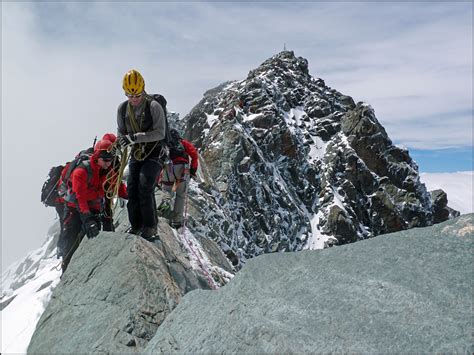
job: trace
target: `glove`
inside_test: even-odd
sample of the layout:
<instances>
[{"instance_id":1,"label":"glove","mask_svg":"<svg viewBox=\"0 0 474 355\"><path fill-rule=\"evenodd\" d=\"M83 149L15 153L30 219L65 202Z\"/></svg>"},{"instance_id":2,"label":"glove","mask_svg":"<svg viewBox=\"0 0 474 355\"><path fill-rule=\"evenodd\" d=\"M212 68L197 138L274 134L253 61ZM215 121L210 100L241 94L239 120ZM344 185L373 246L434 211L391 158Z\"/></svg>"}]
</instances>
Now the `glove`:
<instances>
[{"instance_id":1,"label":"glove","mask_svg":"<svg viewBox=\"0 0 474 355\"><path fill-rule=\"evenodd\" d=\"M134 135L136 134L128 134L130 135L125 135L121 136L118 138L118 142L121 148L124 148L130 145L135 143L136 136Z\"/></svg>"},{"instance_id":2,"label":"glove","mask_svg":"<svg viewBox=\"0 0 474 355\"><path fill-rule=\"evenodd\" d=\"M112 146L111 153L116 156L120 156L121 154L121 150L120 152L121 146L118 141L117 143L112 144Z\"/></svg>"},{"instance_id":3,"label":"glove","mask_svg":"<svg viewBox=\"0 0 474 355\"><path fill-rule=\"evenodd\" d=\"M84 226L86 234L89 239L96 237L99 233L100 231L97 222L92 219L93 220L88 220Z\"/></svg>"},{"instance_id":4,"label":"glove","mask_svg":"<svg viewBox=\"0 0 474 355\"><path fill-rule=\"evenodd\" d=\"M197 169L191 168L190 169L190 173L191 177L195 179L196 177L196 173Z\"/></svg>"},{"instance_id":5,"label":"glove","mask_svg":"<svg viewBox=\"0 0 474 355\"><path fill-rule=\"evenodd\" d=\"M96 237L99 234L100 230L100 226L91 213L87 213L85 214L81 214L81 221L82 219L83 226L85 233L89 239Z\"/></svg>"}]
</instances>

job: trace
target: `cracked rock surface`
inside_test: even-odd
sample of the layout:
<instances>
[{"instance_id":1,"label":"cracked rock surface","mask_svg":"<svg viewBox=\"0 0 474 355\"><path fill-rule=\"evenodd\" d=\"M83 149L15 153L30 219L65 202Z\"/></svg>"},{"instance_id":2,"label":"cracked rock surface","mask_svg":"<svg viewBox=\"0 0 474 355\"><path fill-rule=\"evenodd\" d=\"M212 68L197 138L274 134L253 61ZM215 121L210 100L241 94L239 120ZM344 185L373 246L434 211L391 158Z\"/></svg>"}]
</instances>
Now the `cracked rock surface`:
<instances>
[{"instance_id":1,"label":"cracked rock surface","mask_svg":"<svg viewBox=\"0 0 474 355\"><path fill-rule=\"evenodd\" d=\"M28 349L32 353L74 352L79 353L102 352L141 352L166 317L179 302L185 293L196 288L210 289L210 285L202 273L192 266L187 252L177 236L164 220L160 218L159 229L160 241L148 242L140 237L124 233L103 232L93 239L84 239L74 255L68 270L63 276L38 324ZM225 258L222 253L219 256L221 263Z\"/></svg>"},{"instance_id":2,"label":"cracked rock surface","mask_svg":"<svg viewBox=\"0 0 474 355\"><path fill-rule=\"evenodd\" d=\"M469 214L431 227L417 228L385 235L359 242L317 251L269 254L254 258L247 263L231 282L217 291L196 290L187 294L177 308L170 314L146 348L146 353L296 353L473 353L472 336L472 268L473 262L472 245L474 234L473 222L474 214Z\"/></svg>"}]
</instances>

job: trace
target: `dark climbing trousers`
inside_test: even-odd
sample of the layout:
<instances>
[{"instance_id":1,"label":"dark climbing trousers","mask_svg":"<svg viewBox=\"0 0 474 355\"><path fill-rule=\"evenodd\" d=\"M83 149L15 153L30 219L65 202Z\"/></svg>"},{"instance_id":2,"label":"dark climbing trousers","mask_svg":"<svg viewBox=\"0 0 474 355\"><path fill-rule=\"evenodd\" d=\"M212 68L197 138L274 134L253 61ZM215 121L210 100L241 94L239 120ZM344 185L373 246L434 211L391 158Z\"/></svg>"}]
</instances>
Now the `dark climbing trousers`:
<instances>
[{"instance_id":1,"label":"dark climbing trousers","mask_svg":"<svg viewBox=\"0 0 474 355\"><path fill-rule=\"evenodd\" d=\"M65 217L65 205L62 203L55 206L56 211L58 215L60 226L60 232L58 237L57 246L57 257L58 259L63 256L64 256L64 244L63 237L64 239L63 226L63 222Z\"/></svg>"},{"instance_id":2,"label":"dark climbing trousers","mask_svg":"<svg viewBox=\"0 0 474 355\"><path fill-rule=\"evenodd\" d=\"M157 157L153 157L140 162L132 158L129 163L129 173L127 182L128 200L127 206L130 224L133 228L150 227L154 227L157 225L156 206L154 191L156 180L160 173L162 168L162 161Z\"/></svg>"},{"instance_id":3,"label":"dark climbing trousers","mask_svg":"<svg viewBox=\"0 0 474 355\"><path fill-rule=\"evenodd\" d=\"M65 205L62 203L61 203L55 206L55 208L59 219L60 227L60 231L62 232L63 227L63 223L64 215Z\"/></svg>"},{"instance_id":4,"label":"dark climbing trousers","mask_svg":"<svg viewBox=\"0 0 474 355\"><path fill-rule=\"evenodd\" d=\"M77 209L70 207L65 207L63 218L63 227L58 240L58 255L63 256L62 265L62 272L64 273L76 249L77 249L85 234L83 229L79 211ZM100 227L98 211L90 211L97 215L97 222Z\"/></svg>"},{"instance_id":5,"label":"dark climbing trousers","mask_svg":"<svg viewBox=\"0 0 474 355\"><path fill-rule=\"evenodd\" d=\"M102 217L101 219L102 223L102 230L105 231L115 232L115 227L113 223L113 213L110 199L106 198L104 198L104 203Z\"/></svg>"}]
</instances>

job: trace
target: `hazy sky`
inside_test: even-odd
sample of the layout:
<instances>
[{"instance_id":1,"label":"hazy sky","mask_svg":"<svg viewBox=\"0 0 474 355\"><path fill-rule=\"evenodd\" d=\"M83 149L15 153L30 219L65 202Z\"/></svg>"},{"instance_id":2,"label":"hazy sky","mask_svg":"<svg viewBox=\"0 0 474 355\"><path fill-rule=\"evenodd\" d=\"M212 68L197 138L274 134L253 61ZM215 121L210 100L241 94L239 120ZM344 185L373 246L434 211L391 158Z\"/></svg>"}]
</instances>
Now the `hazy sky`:
<instances>
[{"instance_id":1,"label":"hazy sky","mask_svg":"<svg viewBox=\"0 0 474 355\"><path fill-rule=\"evenodd\" d=\"M39 200L41 187L50 167L68 161L79 151L91 145L94 136L116 131L116 106L125 99L121 86L122 75L131 68L137 68L145 77L147 91L163 93L168 100L169 109L185 115L200 99L205 91L227 80L244 79L249 71L283 49L284 42L296 55L308 58L311 75L325 79L326 84L355 99L370 103L393 141L410 149L419 161L421 171L472 170L472 3L468 2L377 3L373 2L301 3L212 3L124 2L28 3L2 2L2 268L39 246L55 216L53 209L43 207ZM434 167L425 169L421 162L425 156L439 156L443 158L430 161ZM458 166L452 156L461 157Z\"/></svg>"}]
</instances>

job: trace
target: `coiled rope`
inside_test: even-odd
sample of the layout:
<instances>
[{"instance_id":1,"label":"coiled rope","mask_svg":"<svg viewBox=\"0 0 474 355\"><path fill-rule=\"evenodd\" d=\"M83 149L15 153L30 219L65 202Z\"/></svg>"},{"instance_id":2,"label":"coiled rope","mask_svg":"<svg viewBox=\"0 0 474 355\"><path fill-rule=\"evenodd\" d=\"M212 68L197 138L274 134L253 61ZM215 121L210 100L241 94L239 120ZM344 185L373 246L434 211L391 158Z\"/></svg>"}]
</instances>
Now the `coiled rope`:
<instances>
[{"instance_id":1,"label":"coiled rope","mask_svg":"<svg viewBox=\"0 0 474 355\"><path fill-rule=\"evenodd\" d=\"M116 197L118 196L119 190L123 176L123 173L128 163L129 157L128 147L125 147L121 152L117 140L108 148L107 152L120 152L120 160L114 159L112 167L107 174L103 186L106 198L112 201ZM119 165L116 163L119 162Z\"/></svg>"},{"instance_id":2,"label":"coiled rope","mask_svg":"<svg viewBox=\"0 0 474 355\"><path fill-rule=\"evenodd\" d=\"M148 143L136 143L133 151L133 155L136 160L141 161L145 160L157 146L159 143L157 140L153 146L153 148L149 150L147 154L145 154L145 150ZM127 103L127 107L129 119L134 133L142 132L142 127L143 119L141 120L139 125L134 112L131 108L131 104ZM147 96L144 100L148 100Z\"/></svg>"}]
</instances>

